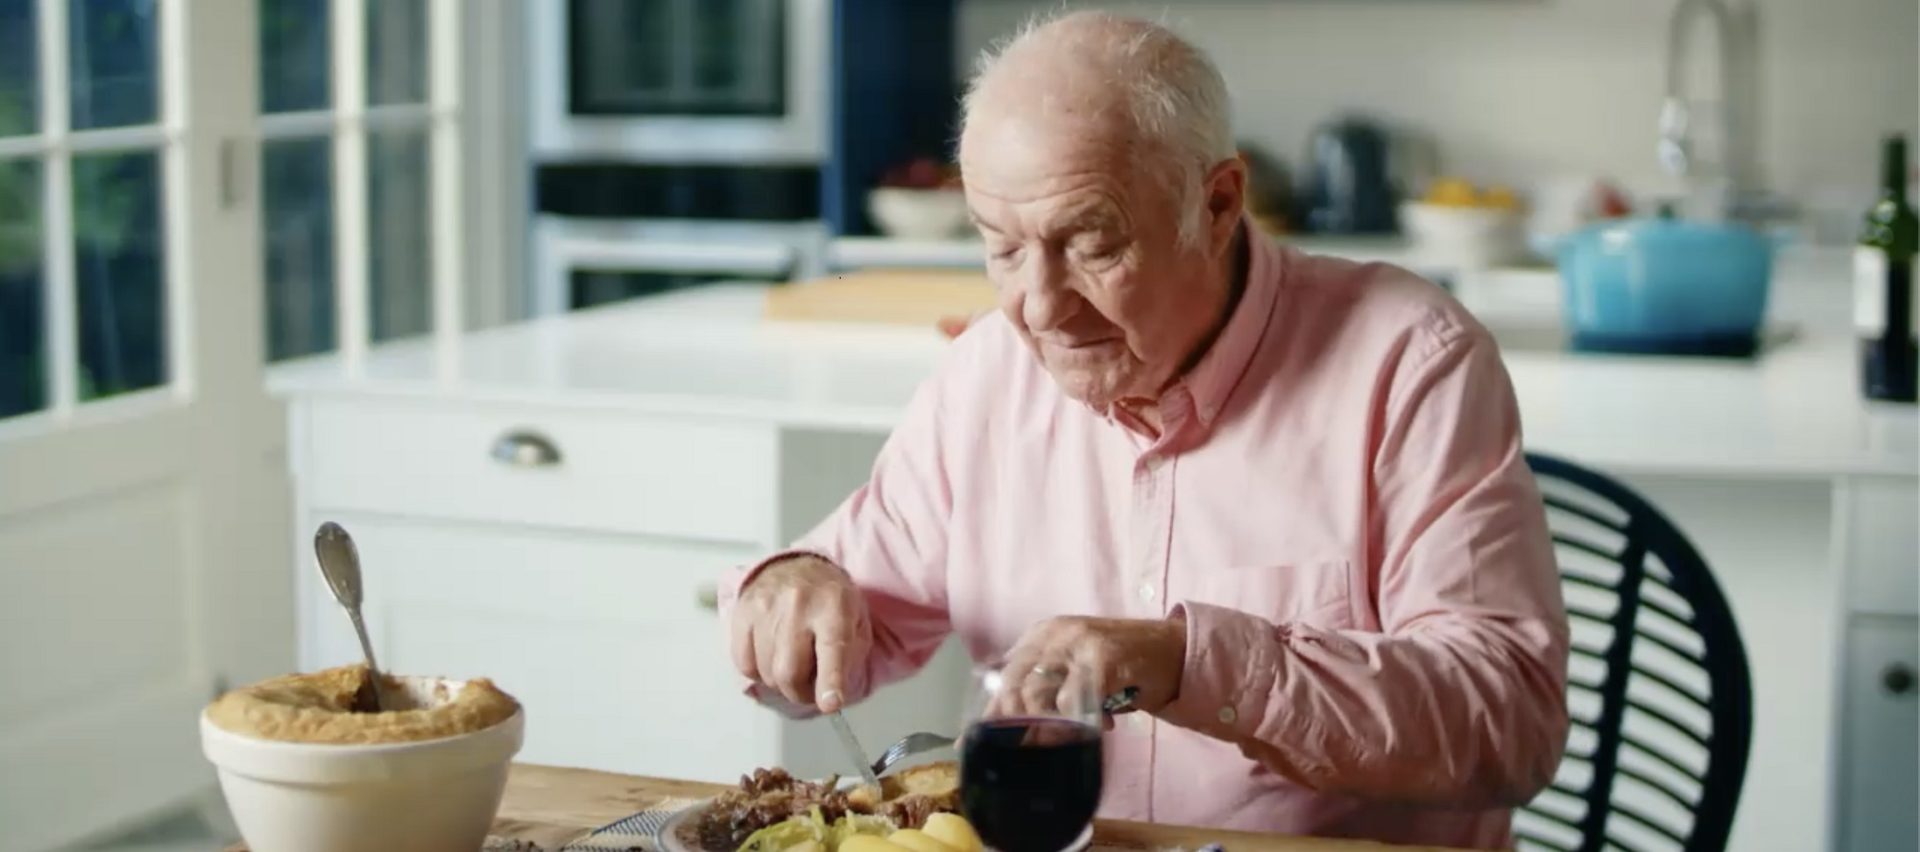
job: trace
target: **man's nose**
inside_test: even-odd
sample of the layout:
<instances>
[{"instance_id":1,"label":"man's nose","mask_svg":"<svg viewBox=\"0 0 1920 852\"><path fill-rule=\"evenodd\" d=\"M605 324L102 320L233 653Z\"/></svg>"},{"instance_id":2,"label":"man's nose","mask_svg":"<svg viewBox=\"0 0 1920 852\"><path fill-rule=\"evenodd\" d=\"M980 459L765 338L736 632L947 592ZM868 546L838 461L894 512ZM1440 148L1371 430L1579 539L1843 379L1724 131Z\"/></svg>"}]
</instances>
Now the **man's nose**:
<instances>
[{"instance_id":1,"label":"man's nose","mask_svg":"<svg viewBox=\"0 0 1920 852\"><path fill-rule=\"evenodd\" d=\"M1065 265L1060 258L1043 256L1028 263L1020 272L1023 295L1022 317L1027 328L1032 331L1045 331L1062 327L1078 310L1080 296L1069 285L1069 276Z\"/></svg>"}]
</instances>

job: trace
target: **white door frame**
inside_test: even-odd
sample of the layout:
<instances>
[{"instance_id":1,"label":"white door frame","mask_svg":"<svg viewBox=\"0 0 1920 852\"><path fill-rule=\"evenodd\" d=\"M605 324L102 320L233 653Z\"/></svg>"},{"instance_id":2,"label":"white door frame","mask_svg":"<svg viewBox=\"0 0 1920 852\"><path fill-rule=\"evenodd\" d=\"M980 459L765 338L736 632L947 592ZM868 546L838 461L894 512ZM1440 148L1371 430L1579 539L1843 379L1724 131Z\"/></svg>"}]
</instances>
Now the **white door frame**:
<instances>
[{"instance_id":1,"label":"white door frame","mask_svg":"<svg viewBox=\"0 0 1920 852\"><path fill-rule=\"evenodd\" d=\"M264 394L258 200L254 132L257 76L255 0L158 0L158 122L153 127L67 132L66 0L40 0L41 133L7 143L42 157L51 404L43 412L0 421L0 578L12 592L0 604L0 680L13 686L0 695L0 817L10 848L42 849L91 837L202 796L213 776L199 754L193 717L223 683L286 670L293 658L291 586L284 573L288 497L279 444L284 415ZM161 164L169 383L102 401L79 400L71 192L72 158L77 151L157 148Z\"/></svg>"}]
</instances>

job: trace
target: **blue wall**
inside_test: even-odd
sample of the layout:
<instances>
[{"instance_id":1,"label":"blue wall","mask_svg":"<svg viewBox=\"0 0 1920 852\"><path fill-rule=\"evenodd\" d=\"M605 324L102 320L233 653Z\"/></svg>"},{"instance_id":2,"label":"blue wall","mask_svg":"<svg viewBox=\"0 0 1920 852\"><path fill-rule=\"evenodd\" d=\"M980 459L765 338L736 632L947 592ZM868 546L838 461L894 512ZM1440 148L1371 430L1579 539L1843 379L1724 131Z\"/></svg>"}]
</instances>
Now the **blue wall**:
<instances>
[{"instance_id":1,"label":"blue wall","mask_svg":"<svg viewBox=\"0 0 1920 852\"><path fill-rule=\"evenodd\" d=\"M959 85L953 68L955 0L837 0L835 7L829 160L823 172L822 214L835 235L861 235L874 233L865 211L865 195L887 169L921 155L951 160L956 135Z\"/></svg>"}]
</instances>

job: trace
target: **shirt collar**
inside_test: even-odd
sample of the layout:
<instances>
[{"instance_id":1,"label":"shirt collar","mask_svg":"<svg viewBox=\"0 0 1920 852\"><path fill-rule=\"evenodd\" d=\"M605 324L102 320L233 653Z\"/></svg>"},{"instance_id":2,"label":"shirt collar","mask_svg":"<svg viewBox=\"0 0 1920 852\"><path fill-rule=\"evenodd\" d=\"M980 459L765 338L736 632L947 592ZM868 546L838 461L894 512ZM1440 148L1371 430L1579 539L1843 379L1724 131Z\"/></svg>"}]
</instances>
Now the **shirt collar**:
<instances>
[{"instance_id":1,"label":"shirt collar","mask_svg":"<svg viewBox=\"0 0 1920 852\"><path fill-rule=\"evenodd\" d=\"M1274 309L1284 263L1283 253L1276 242L1268 238L1251 217L1243 215L1241 225L1248 258L1243 288L1238 302L1224 327L1200 360L1168 393L1172 394L1182 386L1191 399L1194 414L1204 426L1210 427L1250 365Z\"/></svg>"}]
</instances>

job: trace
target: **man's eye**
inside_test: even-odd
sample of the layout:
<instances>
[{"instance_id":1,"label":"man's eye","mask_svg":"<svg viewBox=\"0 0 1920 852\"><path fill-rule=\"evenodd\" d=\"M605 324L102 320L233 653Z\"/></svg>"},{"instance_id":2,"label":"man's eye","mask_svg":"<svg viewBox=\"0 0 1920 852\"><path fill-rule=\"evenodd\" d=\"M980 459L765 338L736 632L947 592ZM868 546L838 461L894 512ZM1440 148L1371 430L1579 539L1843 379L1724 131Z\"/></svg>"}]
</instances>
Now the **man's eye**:
<instances>
[{"instance_id":1,"label":"man's eye","mask_svg":"<svg viewBox=\"0 0 1920 852\"><path fill-rule=\"evenodd\" d=\"M1097 243L1075 248L1075 253L1080 259L1097 262L1108 261L1117 258L1124 247L1120 243Z\"/></svg>"}]
</instances>

